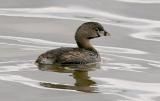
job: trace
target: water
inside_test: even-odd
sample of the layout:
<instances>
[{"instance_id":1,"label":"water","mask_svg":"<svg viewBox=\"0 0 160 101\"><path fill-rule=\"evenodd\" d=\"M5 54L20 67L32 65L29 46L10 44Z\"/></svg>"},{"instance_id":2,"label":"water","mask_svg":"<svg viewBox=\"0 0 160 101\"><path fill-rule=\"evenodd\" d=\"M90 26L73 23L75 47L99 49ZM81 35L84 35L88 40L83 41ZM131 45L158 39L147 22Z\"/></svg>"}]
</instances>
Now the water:
<instances>
[{"instance_id":1,"label":"water","mask_svg":"<svg viewBox=\"0 0 160 101\"><path fill-rule=\"evenodd\" d=\"M0 99L4 101L29 101L27 100L36 101L49 101L53 100L64 101L70 101L74 100L78 101L87 100L98 101L96 100L105 101L160 101L160 51L159 43L160 41L160 15L157 10L160 9L160 0L103 0L99 1L95 0L66 0L44 0L0 0L0 47L1 45L0 54ZM74 71L74 68L56 69L51 69L47 67L40 70L34 63L35 59L42 53L50 49L67 46L72 47L76 46L74 39L74 33L79 25L87 21L97 21L103 24L104 28L111 33L111 37L104 37L92 40L92 42L101 55L102 61L100 65L92 65L92 70L89 66L89 71Z\"/></svg>"}]
</instances>

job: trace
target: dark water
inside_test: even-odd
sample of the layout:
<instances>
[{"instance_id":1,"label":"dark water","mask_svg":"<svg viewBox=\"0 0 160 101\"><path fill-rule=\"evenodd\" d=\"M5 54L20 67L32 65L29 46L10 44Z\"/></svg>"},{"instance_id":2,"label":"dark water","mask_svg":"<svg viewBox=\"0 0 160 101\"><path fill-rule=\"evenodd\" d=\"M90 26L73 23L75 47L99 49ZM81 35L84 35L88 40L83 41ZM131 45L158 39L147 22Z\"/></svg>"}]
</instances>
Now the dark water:
<instances>
[{"instance_id":1,"label":"dark water","mask_svg":"<svg viewBox=\"0 0 160 101\"><path fill-rule=\"evenodd\" d=\"M99 101L160 101L160 15L158 10L160 9L160 0L81 0L0 0L0 58L0 99L3 101L52 101L56 100L61 101L82 101L86 100ZM111 37L103 37L98 39L92 40L92 42L100 53L102 58L101 64L95 65L87 66L88 71L84 70L80 71L65 67L65 69L60 68L50 69L49 65L39 71L38 67L33 63L39 55L47 50L66 46L75 46L74 33L79 25L87 21L96 21L102 23L106 30L111 33Z\"/></svg>"}]
</instances>

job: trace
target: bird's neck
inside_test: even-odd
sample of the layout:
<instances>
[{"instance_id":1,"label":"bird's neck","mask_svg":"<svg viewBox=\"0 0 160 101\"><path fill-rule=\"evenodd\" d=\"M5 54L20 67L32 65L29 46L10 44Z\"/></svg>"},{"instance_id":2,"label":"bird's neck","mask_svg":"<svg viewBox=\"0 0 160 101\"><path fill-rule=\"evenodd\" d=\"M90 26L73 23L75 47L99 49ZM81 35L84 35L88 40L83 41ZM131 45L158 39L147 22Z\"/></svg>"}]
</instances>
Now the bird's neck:
<instances>
[{"instance_id":1,"label":"bird's neck","mask_svg":"<svg viewBox=\"0 0 160 101\"><path fill-rule=\"evenodd\" d=\"M76 42L79 48L81 48L91 51L97 52L97 51L91 44L89 40L90 39L86 39L78 37L77 39L76 37Z\"/></svg>"}]
</instances>

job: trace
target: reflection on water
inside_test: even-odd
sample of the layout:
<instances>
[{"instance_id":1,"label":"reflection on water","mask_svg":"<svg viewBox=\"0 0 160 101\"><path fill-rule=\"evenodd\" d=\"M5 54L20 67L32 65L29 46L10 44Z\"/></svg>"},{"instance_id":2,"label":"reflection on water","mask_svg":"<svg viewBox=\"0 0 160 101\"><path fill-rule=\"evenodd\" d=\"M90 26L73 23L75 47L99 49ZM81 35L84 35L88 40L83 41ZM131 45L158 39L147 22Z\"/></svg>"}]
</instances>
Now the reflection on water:
<instances>
[{"instance_id":1,"label":"reflection on water","mask_svg":"<svg viewBox=\"0 0 160 101\"><path fill-rule=\"evenodd\" d=\"M10 36L0 36L0 39L4 39L10 41L16 41L13 43L8 43L10 42L4 43L5 42L0 42L1 45L5 45L14 46L20 48L24 49L22 50L27 50L29 47L29 50L34 50L39 51L37 50L51 49L59 47L76 47L76 45L74 44L65 43L55 42L39 39L31 38L18 37ZM97 49L103 53L118 53L133 54L146 54L148 53L140 50L133 49L123 48L117 47L101 46L95 46ZM15 43L17 44L14 44Z\"/></svg>"},{"instance_id":2,"label":"reflection on water","mask_svg":"<svg viewBox=\"0 0 160 101\"><path fill-rule=\"evenodd\" d=\"M131 3L160 3L160 1L158 0L116 0L118 1Z\"/></svg>"},{"instance_id":3,"label":"reflection on water","mask_svg":"<svg viewBox=\"0 0 160 101\"><path fill-rule=\"evenodd\" d=\"M132 37L144 40L156 41L160 41L160 35L158 31L145 31L147 32L142 32L131 34Z\"/></svg>"},{"instance_id":4,"label":"reflection on water","mask_svg":"<svg viewBox=\"0 0 160 101\"><path fill-rule=\"evenodd\" d=\"M95 81L91 80L88 74L89 71L95 69L100 68L100 64L96 63L95 64L85 65L65 65L61 66L55 65L40 65L38 66L40 70L45 71L43 70L52 72L67 73L72 73L72 76L75 80L74 86L70 85L62 84L58 84L56 83L57 84L52 83L40 82L40 84L41 86L50 88L63 89L74 90L91 93L94 92L96 92L96 87L93 86L97 83Z\"/></svg>"},{"instance_id":5,"label":"reflection on water","mask_svg":"<svg viewBox=\"0 0 160 101\"><path fill-rule=\"evenodd\" d=\"M126 27L138 29L142 29L159 27L160 25L160 21L157 20L134 18L124 16L102 11L85 7L73 6L69 7L56 7L38 8L1 8L0 11L0 15L6 16L25 17L29 17L44 18L48 18L63 19L72 20L89 21L96 21L100 22L104 24L108 24L116 26ZM81 16L82 15L84 16Z\"/></svg>"},{"instance_id":6,"label":"reflection on water","mask_svg":"<svg viewBox=\"0 0 160 101\"><path fill-rule=\"evenodd\" d=\"M32 87L40 89L54 90L73 91L78 91L91 93L95 93L110 94L122 97L126 99L134 100L143 99L145 97L148 99L156 98L159 94L159 90L154 87L159 87L159 83L156 84L148 82L154 82L158 79L150 79L144 80L143 76L149 78L158 78L153 75L148 75L147 73L148 71L156 75L160 72L155 73L153 69L159 69L160 63L158 60L154 60L142 58L139 58L135 56L130 56L134 54L143 55L149 55L148 53L140 50L125 48L114 47L100 46L96 46L100 53L102 57L102 61L100 64L80 65L61 65L63 66L57 65L53 66L49 65L39 65L38 68L43 71L50 71L53 75L56 73L63 73L68 74L67 76L72 78L75 82L73 84L61 83L53 80L48 82L48 78L41 80L25 77L26 76L8 74L9 72L36 71L37 67L33 64L34 60L26 60L28 61L23 60L15 61L17 60L11 61L0 61L0 72L5 73L7 72L7 74L0 74L0 80L18 83ZM7 36L0 36L0 38L9 41L13 41L11 42L1 41L2 47L3 48L14 46L15 50L23 49L23 57L26 55L35 53L39 51L42 52L45 50L62 46L67 46L71 47L76 46L73 44L61 43L44 40L40 39L30 38L17 37ZM112 73L113 77L116 76L121 77L119 78L98 77L94 77L89 76L90 71L96 72L97 71L101 71L103 75L108 75L107 71L110 71ZM127 75L130 79L136 80L143 80L148 83L139 82L126 79L126 76L122 76L127 73L132 72ZM123 72L119 74L115 74L112 70L114 71ZM142 94L144 95L135 99L134 96L139 96ZM40 77L45 75L41 71ZM105 83L103 84L99 84L99 81ZM3 54L7 54L7 51L4 51ZM62 79L65 81L66 76ZM145 84L146 88L142 89ZM133 79L132 76L137 75ZM36 59L39 54L35 56ZM29 50L32 53L28 53ZM11 55L16 53L10 53ZM136 94L131 94L131 92L134 93ZM57 76L56 79L60 77ZM147 98L146 96L151 96ZM150 87L150 89L147 88ZM50 78L53 76L49 77Z\"/></svg>"},{"instance_id":7,"label":"reflection on water","mask_svg":"<svg viewBox=\"0 0 160 101\"><path fill-rule=\"evenodd\" d=\"M0 57L0 94L0 98L6 101L10 101L11 99L14 101L26 101L26 96L30 96L30 100L40 101L61 100L76 100L80 101L84 100L101 101L160 101L160 60L159 43L160 39L159 28L160 28L159 13L155 12L159 9L160 0L103 0L99 1L93 0L93 3L86 0L72 0L68 1L60 0L56 1L52 0L46 0L44 4L40 4L43 0L30 0L35 3L27 4L30 2L23 3L18 0L11 1L7 0L0 0ZM37 67L34 63L35 59L42 53L50 49L54 49L60 47L73 47L77 46L71 41L67 41L72 39L76 28L85 21L97 21L103 24L106 30L108 29L112 35L110 39L100 39L95 41L95 47L100 53L102 60L100 64L80 65L40 65Z\"/></svg>"}]
</instances>

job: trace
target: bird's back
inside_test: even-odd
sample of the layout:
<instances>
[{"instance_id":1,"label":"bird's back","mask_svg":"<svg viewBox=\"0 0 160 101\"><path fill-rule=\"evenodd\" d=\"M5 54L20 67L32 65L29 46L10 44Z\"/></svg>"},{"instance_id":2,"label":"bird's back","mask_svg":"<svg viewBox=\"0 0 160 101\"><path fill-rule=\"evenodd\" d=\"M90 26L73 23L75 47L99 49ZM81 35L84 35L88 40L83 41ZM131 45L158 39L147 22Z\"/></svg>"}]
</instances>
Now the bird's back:
<instances>
[{"instance_id":1,"label":"bird's back","mask_svg":"<svg viewBox=\"0 0 160 101\"><path fill-rule=\"evenodd\" d=\"M48 51L45 53L39 56L36 62L36 63L41 64L84 64L96 62L100 62L100 57L98 53L94 51L91 51L80 48L74 48L66 47L62 48L64 47L56 49L55 49Z\"/></svg>"}]
</instances>

